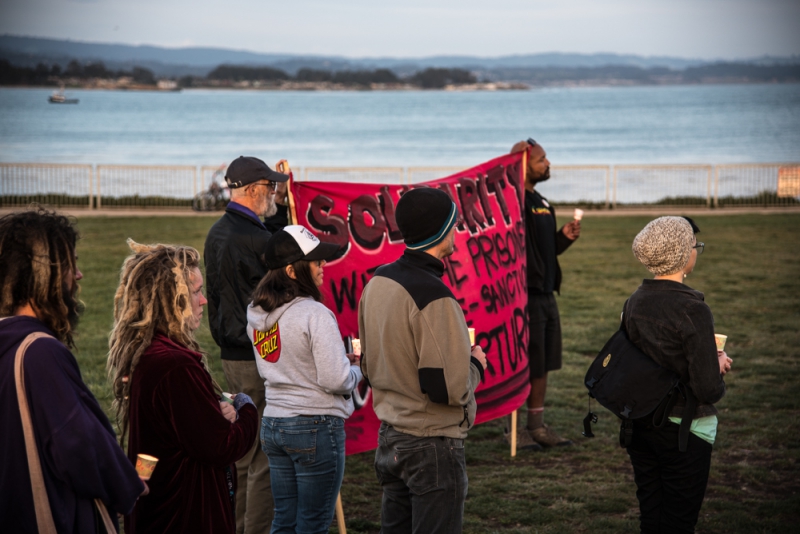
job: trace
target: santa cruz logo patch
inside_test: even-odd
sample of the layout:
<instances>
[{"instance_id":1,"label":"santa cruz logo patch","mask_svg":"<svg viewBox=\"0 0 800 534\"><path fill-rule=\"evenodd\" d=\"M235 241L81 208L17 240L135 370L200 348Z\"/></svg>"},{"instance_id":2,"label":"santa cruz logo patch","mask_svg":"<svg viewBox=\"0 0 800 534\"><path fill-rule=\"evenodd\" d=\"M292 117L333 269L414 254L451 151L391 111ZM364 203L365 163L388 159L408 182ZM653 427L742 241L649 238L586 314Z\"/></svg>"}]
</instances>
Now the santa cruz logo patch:
<instances>
[{"instance_id":1,"label":"santa cruz logo patch","mask_svg":"<svg viewBox=\"0 0 800 534\"><path fill-rule=\"evenodd\" d=\"M277 322L269 331L265 332L254 330L253 337L253 344L261 358L271 363L275 363L280 358L281 348L280 334Z\"/></svg>"}]
</instances>

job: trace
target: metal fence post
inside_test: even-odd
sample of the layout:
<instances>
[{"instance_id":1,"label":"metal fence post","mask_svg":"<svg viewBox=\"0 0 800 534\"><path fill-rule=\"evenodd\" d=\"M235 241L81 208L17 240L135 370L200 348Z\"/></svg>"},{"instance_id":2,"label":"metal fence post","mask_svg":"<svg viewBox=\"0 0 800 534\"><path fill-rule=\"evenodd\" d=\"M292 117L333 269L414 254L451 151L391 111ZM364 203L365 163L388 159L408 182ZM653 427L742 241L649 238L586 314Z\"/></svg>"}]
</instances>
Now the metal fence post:
<instances>
[{"instance_id":1,"label":"metal fence post","mask_svg":"<svg viewBox=\"0 0 800 534\"><path fill-rule=\"evenodd\" d=\"M612 205L612 209L616 209L617 199L617 189L618 171L616 166L614 166L614 173L613 188Z\"/></svg>"},{"instance_id":2,"label":"metal fence post","mask_svg":"<svg viewBox=\"0 0 800 534\"><path fill-rule=\"evenodd\" d=\"M610 166L607 166L605 170L605 205L604 207L607 211L610 207Z\"/></svg>"},{"instance_id":3,"label":"metal fence post","mask_svg":"<svg viewBox=\"0 0 800 534\"><path fill-rule=\"evenodd\" d=\"M101 165L96 165L96 188L97 204L97 208L99 211L102 207L101 182L100 173Z\"/></svg>"},{"instance_id":4,"label":"metal fence post","mask_svg":"<svg viewBox=\"0 0 800 534\"><path fill-rule=\"evenodd\" d=\"M711 166L709 166L708 171L707 194L706 202L707 208L711 209L711 198L712 176L712 170Z\"/></svg>"},{"instance_id":5,"label":"metal fence post","mask_svg":"<svg viewBox=\"0 0 800 534\"><path fill-rule=\"evenodd\" d=\"M88 169L88 208L89 210L93 209L93 185L94 165L90 165Z\"/></svg>"},{"instance_id":6,"label":"metal fence post","mask_svg":"<svg viewBox=\"0 0 800 534\"><path fill-rule=\"evenodd\" d=\"M714 197L714 207L719 209L719 202L718 198L719 188L719 164L715 168L715 174Z\"/></svg>"}]
</instances>

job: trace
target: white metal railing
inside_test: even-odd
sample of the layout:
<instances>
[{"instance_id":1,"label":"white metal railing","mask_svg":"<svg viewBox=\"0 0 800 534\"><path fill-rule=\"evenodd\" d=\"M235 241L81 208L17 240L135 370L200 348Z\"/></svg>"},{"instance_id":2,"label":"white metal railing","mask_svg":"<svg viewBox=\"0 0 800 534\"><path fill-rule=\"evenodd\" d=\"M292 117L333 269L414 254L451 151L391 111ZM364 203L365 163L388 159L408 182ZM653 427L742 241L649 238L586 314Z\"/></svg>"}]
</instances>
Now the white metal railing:
<instances>
[{"instance_id":1,"label":"white metal railing","mask_svg":"<svg viewBox=\"0 0 800 534\"><path fill-rule=\"evenodd\" d=\"M47 205L91 208L93 201L93 170L92 165L28 164L1 163L0 168L0 207L22 207L34 202Z\"/></svg>"},{"instance_id":2,"label":"white metal railing","mask_svg":"<svg viewBox=\"0 0 800 534\"><path fill-rule=\"evenodd\" d=\"M610 204L610 166L604 165L576 165L572 166L551 166L551 179L538 188L545 193L550 201L558 203L568 203L598 205L608 208Z\"/></svg>"},{"instance_id":3,"label":"white metal railing","mask_svg":"<svg viewBox=\"0 0 800 534\"><path fill-rule=\"evenodd\" d=\"M715 169L713 204L716 207L789 205L794 205L800 198L800 164L794 163L781 164L775 163L766 164L751 164L717 165Z\"/></svg>"},{"instance_id":4,"label":"white metal railing","mask_svg":"<svg viewBox=\"0 0 800 534\"><path fill-rule=\"evenodd\" d=\"M714 208L749 207L800 206L800 163L766 163L762 164L632 165L584 165L552 166L552 178L537 188L553 202L616 209L657 204ZM114 208L190 208L194 197L215 181L223 185L226 166L157 166L1 163L0 168L0 207L20 207L34 202L57 207ZM295 169L294 178L304 181L336 181L356 183L413 184L446 177L464 169L460 167L307 167Z\"/></svg>"},{"instance_id":5,"label":"white metal railing","mask_svg":"<svg viewBox=\"0 0 800 534\"><path fill-rule=\"evenodd\" d=\"M632 205L653 204L697 204L711 206L712 165L619 165L614 167L614 173L612 193L612 207L616 208L620 204Z\"/></svg>"},{"instance_id":6,"label":"white metal railing","mask_svg":"<svg viewBox=\"0 0 800 534\"><path fill-rule=\"evenodd\" d=\"M97 208L166 207L190 207L192 198L198 193L197 185L197 169L193 166L98 165L96 173L96 188Z\"/></svg>"}]
</instances>

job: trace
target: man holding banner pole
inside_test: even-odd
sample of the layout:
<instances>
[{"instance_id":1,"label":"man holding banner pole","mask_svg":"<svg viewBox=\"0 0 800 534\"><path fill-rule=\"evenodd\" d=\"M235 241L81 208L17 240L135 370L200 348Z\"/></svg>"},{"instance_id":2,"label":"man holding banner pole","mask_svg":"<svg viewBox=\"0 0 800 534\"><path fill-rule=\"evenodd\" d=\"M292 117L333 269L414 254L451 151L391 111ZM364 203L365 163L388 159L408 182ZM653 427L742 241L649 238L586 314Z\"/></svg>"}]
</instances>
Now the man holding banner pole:
<instances>
[{"instance_id":1,"label":"man holding banner pole","mask_svg":"<svg viewBox=\"0 0 800 534\"><path fill-rule=\"evenodd\" d=\"M510 153L527 152L527 165L525 177L525 209L529 334L530 393L527 402L527 424L525 429L518 430L517 441L521 449L540 450L544 447L568 446L574 443L561 436L544 423L544 404L547 386L548 372L560 369L562 362L562 344L560 318L554 292L560 292L561 272L557 257L567 249L580 235L581 226L579 220L573 220L558 230L554 208L535 189L536 184L550 179L550 163L542 146L530 139L514 144ZM506 437L510 442L510 436L507 431Z\"/></svg>"},{"instance_id":2,"label":"man holding banner pole","mask_svg":"<svg viewBox=\"0 0 800 534\"><path fill-rule=\"evenodd\" d=\"M450 196L440 189L425 187L409 190L400 198L395 211L396 221L406 247L398 261L379 267L364 289L358 308L358 324L362 347L362 371L372 388L374 410L381 422L374 467L383 490L381 521L383 534L415 532L461 533L467 485L464 439L475 421L476 409L475 391L487 368L486 358L480 346L471 347L464 313L452 291L440 280L445 272L444 258L453 254L458 210Z\"/></svg>"}]
</instances>

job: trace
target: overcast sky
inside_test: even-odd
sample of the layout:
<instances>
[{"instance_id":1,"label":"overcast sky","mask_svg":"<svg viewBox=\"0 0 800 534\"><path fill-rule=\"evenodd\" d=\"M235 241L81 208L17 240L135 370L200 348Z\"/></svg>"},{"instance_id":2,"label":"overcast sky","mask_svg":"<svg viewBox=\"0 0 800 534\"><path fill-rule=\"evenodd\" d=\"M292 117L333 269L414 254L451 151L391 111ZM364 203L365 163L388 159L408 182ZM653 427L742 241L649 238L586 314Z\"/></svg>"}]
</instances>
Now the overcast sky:
<instances>
[{"instance_id":1,"label":"overcast sky","mask_svg":"<svg viewBox=\"0 0 800 534\"><path fill-rule=\"evenodd\" d=\"M264 52L372 57L378 56L417 57L444 54L490 56L551 52L607 52L705 59L735 59L769 55L800 54L800 0L408 0L390 3L373 0L215 0L0 0L0 33L110 43L143 44L174 47L206 46Z\"/></svg>"}]
</instances>

